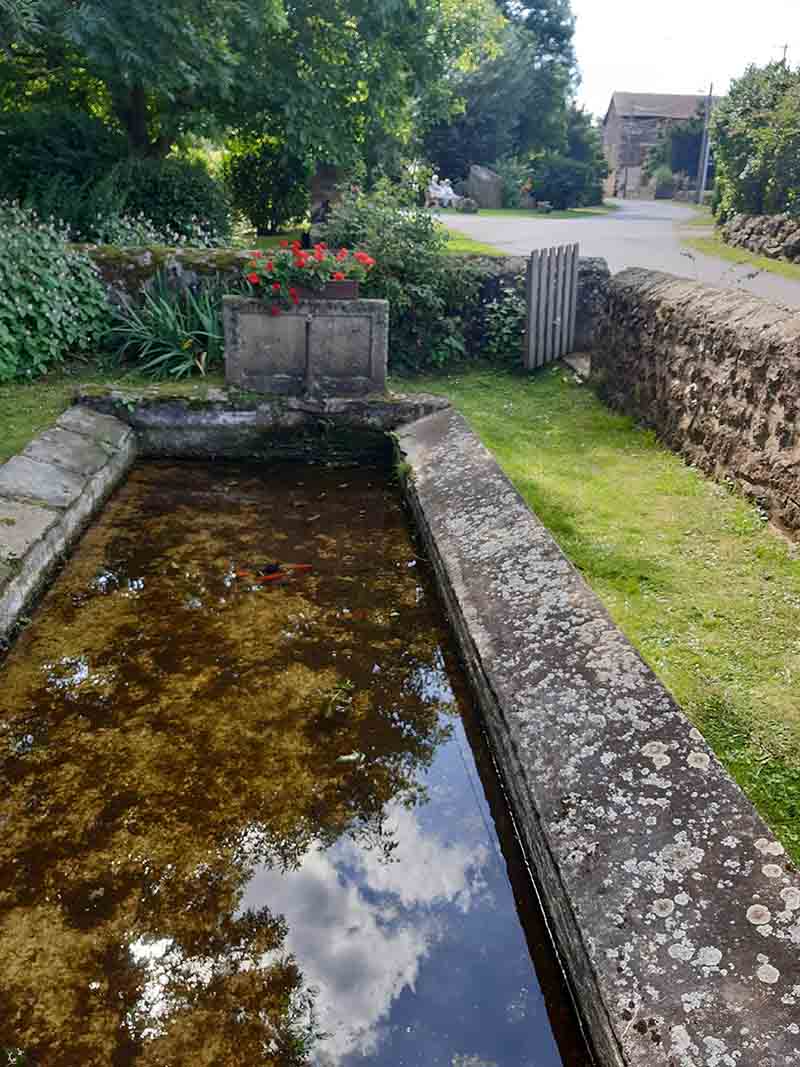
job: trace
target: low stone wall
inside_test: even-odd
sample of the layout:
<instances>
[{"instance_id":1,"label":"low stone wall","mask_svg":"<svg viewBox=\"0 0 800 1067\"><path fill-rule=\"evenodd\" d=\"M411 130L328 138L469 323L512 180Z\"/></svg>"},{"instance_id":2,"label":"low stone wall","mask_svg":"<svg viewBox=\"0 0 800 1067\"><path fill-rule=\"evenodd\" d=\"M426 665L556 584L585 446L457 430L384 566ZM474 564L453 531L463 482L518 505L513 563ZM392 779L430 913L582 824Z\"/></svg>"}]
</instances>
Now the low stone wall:
<instances>
[{"instance_id":1,"label":"low stone wall","mask_svg":"<svg viewBox=\"0 0 800 1067\"><path fill-rule=\"evenodd\" d=\"M733 246L743 248L760 255L776 259L783 259L793 262L800 262L800 218L786 214L782 214L769 216L738 214L722 227L722 235L725 242Z\"/></svg>"},{"instance_id":2,"label":"low stone wall","mask_svg":"<svg viewBox=\"0 0 800 1067\"><path fill-rule=\"evenodd\" d=\"M731 478L776 521L788 530L800 531L800 314L740 291L717 289L661 273L632 268L613 277L608 288L607 312L600 321L592 357L592 373L602 397L612 406L625 411L656 430L662 441L704 472L719 478Z\"/></svg>"},{"instance_id":3,"label":"low stone wall","mask_svg":"<svg viewBox=\"0 0 800 1067\"><path fill-rule=\"evenodd\" d=\"M240 250L194 250L155 248L126 249L96 245L85 249L97 266L112 303L121 304L137 300L159 271L164 271L173 284L182 288L196 285L204 279L219 275L232 281L240 276L250 254ZM479 299L475 305L465 309L465 332L470 350L477 352L483 344L486 333L486 306L499 297L504 288L517 287L524 291L527 259L515 256L486 256L467 253L453 260L462 259L472 264L481 277ZM597 317L603 306L605 288L609 275L605 261L600 259L581 259L579 280L577 336L579 348L587 348L595 327Z\"/></svg>"},{"instance_id":4,"label":"low stone wall","mask_svg":"<svg viewBox=\"0 0 800 1067\"><path fill-rule=\"evenodd\" d=\"M0 466L0 642L6 641L29 604L44 586L51 573L80 535L84 527L127 473L136 455L136 437L129 427L115 418L78 406L67 411L54 426L31 441L24 451Z\"/></svg>"}]
</instances>

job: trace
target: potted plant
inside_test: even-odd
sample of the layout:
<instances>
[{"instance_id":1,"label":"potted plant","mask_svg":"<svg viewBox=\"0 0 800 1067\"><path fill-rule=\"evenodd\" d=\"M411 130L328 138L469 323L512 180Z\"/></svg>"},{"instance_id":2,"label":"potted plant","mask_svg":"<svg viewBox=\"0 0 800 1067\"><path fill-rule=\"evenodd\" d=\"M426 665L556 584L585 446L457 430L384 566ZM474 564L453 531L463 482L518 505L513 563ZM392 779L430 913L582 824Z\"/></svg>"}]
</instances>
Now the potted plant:
<instances>
[{"instance_id":1,"label":"potted plant","mask_svg":"<svg viewBox=\"0 0 800 1067\"><path fill-rule=\"evenodd\" d=\"M359 283L365 279L376 261L363 251L352 252L343 248L334 253L323 243L319 243L309 250L303 249L298 241L282 241L279 249L267 252L255 249L245 267L245 277L256 294L269 303L271 315L279 315L282 308L287 308L309 299L350 300L359 299Z\"/></svg>"}]
</instances>

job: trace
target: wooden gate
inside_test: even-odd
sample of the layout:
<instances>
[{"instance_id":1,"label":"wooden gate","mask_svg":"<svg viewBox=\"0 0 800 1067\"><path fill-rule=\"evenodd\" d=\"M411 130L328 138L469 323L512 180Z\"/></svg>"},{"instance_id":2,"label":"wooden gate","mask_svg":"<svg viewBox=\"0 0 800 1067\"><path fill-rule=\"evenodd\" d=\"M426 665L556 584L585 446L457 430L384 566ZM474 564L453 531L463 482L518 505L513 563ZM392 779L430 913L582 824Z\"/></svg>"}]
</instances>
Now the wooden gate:
<instances>
[{"instance_id":1,"label":"wooden gate","mask_svg":"<svg viewBox=\"0 0 800 1067\"><path fill-rule=\"evenodd\" d=\"M527 270L526 301L527 308L525 345L523 355L525 367L531 370L559 359L572 352L574 348L578 286L579 244L532 251Z\"/></svg>"}]
</instances>

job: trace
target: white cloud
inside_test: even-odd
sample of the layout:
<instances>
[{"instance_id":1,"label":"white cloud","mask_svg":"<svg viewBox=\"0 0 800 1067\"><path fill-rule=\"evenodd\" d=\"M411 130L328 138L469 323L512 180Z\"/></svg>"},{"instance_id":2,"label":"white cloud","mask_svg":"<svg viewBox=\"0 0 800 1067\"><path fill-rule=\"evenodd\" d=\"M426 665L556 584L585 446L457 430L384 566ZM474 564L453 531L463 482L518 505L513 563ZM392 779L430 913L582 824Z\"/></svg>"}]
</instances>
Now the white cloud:
<instances>
[{"instance_id":1,"label":"white cloud","mask_svg":"<svg viewBox=\"0 0 800 1067\"><path fill-rule=\"evenodd\" d=\"M486 889L480 872L489 855L482 844L471 849L459 843L447 844L421 829L414 813L395 806L387 812L403 845L399 862L383 865L376 855L348 842L326 852L312 851L299 871L281 875L264 867L258 870L246 891L241 907L264 907L285 916L289 931L285 947L296 958L307 984L319 990L317 1005L320 1027L332 1034L317 1057L320 1067L336 1067L349 1053L375 1054L381 1039L381 1027L390 1014L393 1002L406 989L414 990L420 965L444 932L444 921L437 908L446 903L465 913Z\"/></svg>"},{"instance_id":2,"label":"white cloud","mask_svg":"<svg viewBox=\"0 0 800 1067\"><path fill-rule=\"evenodd\" d=\"M673 0L668 5L638 0L619 0L609 3L598 0L571 0L577 20L576 45L583 81L578 98L595 114L603 116L613 91L654 92L706 92L712 80L717 94L725 94L732 78L739 77L750 62L762 64L782 57L784 44L789 46L789 61L800 66L800 3L796 0L761 0L755 8L751 0L707 0L702 5L694 0Z\"/></svg>"}]
</instances>

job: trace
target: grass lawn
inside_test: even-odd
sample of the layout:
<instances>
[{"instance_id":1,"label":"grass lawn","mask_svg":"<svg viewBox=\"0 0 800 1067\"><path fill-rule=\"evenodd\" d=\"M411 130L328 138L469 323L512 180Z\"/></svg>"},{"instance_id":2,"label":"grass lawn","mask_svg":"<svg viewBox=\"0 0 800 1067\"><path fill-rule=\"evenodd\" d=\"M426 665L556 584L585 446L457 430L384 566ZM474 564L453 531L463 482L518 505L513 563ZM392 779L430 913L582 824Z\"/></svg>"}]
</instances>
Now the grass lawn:
<instances>
[{"instance_id":1,"label":"grass lawn","mask_svg":"<svg viewBox=\"0 0 800 1067\"><path fill-rule=\"evenodd\" d=\"M746 250L728 245L717 235L706 237L697 237L683 238L683 244L703 254L723 259L731 262L750 266L758 270L776 274L792 280L800 280L800 265L757 255Z\"/></svg>"},{"instance_id":2,"label":"grass lawn","mask_svg":"<svg viewBox=\"0 0 800 1067\"><path fill-rule=\"evenodd\" d=\"M496 246L477 241L466 235L448 228L448 239L447 254L452 255L470 253L488 256L501 257L509 255Z\"/></svg>"},{"instance_id":3,"label":"grass lawn","mask_svg":"<svg viewBox=\"0 0 800 1067\"><path fill-rule=\"evenodd\" d=\"M52 424L59 415L70 404L77 390L93 387L144 388L163 391L170 394L202 395L209 386L222 384L222 375L209 375L204 378L194 378L184 382L155 383L152 379L131 374L123 375L118 371L101 372L96 366L74 365L31 383L0 384L0 463L24 448L31 438Z\"/></svg>"},{"instance_id":4,"label":"grass lawn","mask_svg":"<svg viewBox=\"0 0 800 1067\"><path fill-rule=\"evenodd\" d=\"M571 374L556 368L527 378L509 373L475 370L439 378L394 383L400 389L444 393L466 416L523 495L603 601L611 615L670 690L798 862L800 858L800 552L767 526L757 510L725 487L704 478L625 417L609 412L586 385L576 385Z\"/></svg>"},{"instance_id":5,"label":"grass lawn","mask_svg":"<svg viewBox=\"0 0 800 1067\"><path fill-rule=\"evenodd\" d=\"M546 221L551 220L582 219L605 215L619 210L618 205L606 203L605 204L591 207L570 209L563 211L553 211L549 213L541 213L528 209L480 209L478 217L485 217L512 218L516 217ZM453 209L439 209L441 216L446 219L448 214L459 214Z\"/></svg>"}]
</instances>

